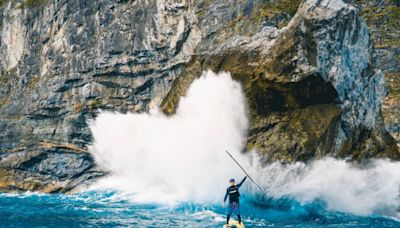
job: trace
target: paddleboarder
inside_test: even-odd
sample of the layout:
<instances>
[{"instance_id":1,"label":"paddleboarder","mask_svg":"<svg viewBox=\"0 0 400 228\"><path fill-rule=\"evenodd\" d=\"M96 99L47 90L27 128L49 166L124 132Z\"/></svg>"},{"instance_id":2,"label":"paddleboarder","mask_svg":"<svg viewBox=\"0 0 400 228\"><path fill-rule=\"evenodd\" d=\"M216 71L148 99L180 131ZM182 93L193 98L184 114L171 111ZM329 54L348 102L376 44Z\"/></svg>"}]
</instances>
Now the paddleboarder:
<instances>
[{"instance_id":1,"label":"paddleboarder","mask_svg":"<svg viewBox=\"0 0 400 228\"><path fill-rule=\"evenodd\" d=\"M240 207L240 196L239 189L246 179L247 177L246 175L238 185L235 184L235 180L236 179L232 178L229 180L230 186L227 188L226 193L224 199L224 205L229 195L229 202L227 210L227 219L226 224L230 224L229 223L230 218L233 213L237 215L239 224L241 224Z\"/></svg>"}]
</instances>

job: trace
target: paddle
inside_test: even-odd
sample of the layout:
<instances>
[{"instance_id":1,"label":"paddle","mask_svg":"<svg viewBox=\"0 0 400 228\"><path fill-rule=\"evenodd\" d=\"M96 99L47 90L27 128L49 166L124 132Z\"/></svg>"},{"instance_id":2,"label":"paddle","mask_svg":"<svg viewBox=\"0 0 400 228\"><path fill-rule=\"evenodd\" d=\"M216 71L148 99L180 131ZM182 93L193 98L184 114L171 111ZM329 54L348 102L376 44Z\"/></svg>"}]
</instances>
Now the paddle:
<instances>
[{"instance_id":1,"label":"paddle","mask_svg":"<svg viewBox=\"0 0 400 228\"><path fill-rule=\"evenodd\" d=\"M245 170L232 155L226 150L226 152L232 159L242 170L251 181L259 188L263 191L262 187L255 182L249 175Z\"/></svg>"}]
</instances>

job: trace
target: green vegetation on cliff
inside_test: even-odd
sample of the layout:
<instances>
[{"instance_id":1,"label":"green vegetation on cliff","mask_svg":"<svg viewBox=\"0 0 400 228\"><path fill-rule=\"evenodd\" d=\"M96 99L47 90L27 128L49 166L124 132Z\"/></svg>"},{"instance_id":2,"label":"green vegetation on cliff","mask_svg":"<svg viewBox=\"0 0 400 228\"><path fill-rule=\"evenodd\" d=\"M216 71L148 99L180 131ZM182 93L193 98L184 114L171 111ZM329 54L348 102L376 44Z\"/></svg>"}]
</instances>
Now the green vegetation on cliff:
<instances>
[{"instance_id":1,"label":"green vegetation on cliff","mask_svg":"<svg viewBox=\"0 0 400 228\"><path fill-rule=\"evenodd\" d=\"M47 0L25 0L18 6L20 9L24 9L27 8L32 9L38 7L43 6L49 1ZM0 0L0 7L4 5L11 0Z\"/></svg>"},{"instance_id":2,"label":"green vegetation on cliff","mask_svg":"<svg viewBox=\"0 0 400 228\"><path fill-rule=\"evenodd\" d=\"M376 29L377 31L372 33L374 43L376 48L389 48L400 47L400 39L394 36L393 31L400 29L400 7L393 5L383 7L379 6L366 6L362 8L362 15L371 29Z\"/></svg>"},{"instance_id":3,"label":"green vegetation on cliff","mask_svg":"<svg viewBox=\"0 0 400 228\"><path fill-rule=\"evenodd\" d=\"M20 6L21 9L27 8L31 9L45 5L48 1L49 0L25 0Z\"/></svg>"},{"instance_id":4,"label":"green vegetation on cliff","mask_svg":"<svg viewBox=\"0 0 400 228\"><path fill-rule=\"evenodd\" d=\"M255 31L259 30L265 26L271 26L279 28L286 26L294 14L296 13L299 6L305 0L291 0L263 1L245 0L240 2L240 10L235 11L222 22L218 32L219 36L214 39L212 45L217 45L224 42L226 39L235 35L244 36L249 36L253 35ZM202 20L202 17L206 17L210 12L207 13L206 8L215 9L212 7L213 1L204 1L200 4L204 6L204 10L196 12L197 16Z\"/></svg>"},{"instance_id":5,"label":"green vegetation on cliff","mask_svg":"<svg viewBox=\"0 0 400 228\"><path fill-rule=\"evenodd\" d=\"M389 93L387 97L384 105L382 108L382 112L385 122L386 127L392 135L396 140L399 147L400 145L400 114L399 116L400 110L400 71L395 73L385 73L385 77L388 83Z\"/></svg>"},{"instance_id":6,"label":"green vegetation on cliff","mask_svg":"<svg viewBox=\"0 0 400 228\"><path fill-rule=\"evenodd\" d=\"M0 107L8 105L10 103L12 94L16 92L12 90L11 90L9 85L13 82L14 82L18 79L17 76L17 69L15 68L13 68L8 71L1 72L0 75Z\"/></svg>"},{"instance_id":7,"label":"green vegetation on cliff","mask_svg":"<svg viewBox=\"0 0 400 228\"><path fill-rule=\"evenodd\" d=\"M299 6L303 1L304 0L280 0L278 1L269 3L265 3L265 4L260 10L262 16L273 17L274 17L283 13L292 16L294 16Z\"/></svg>"},{"instance_id":8,"label":"green vegetation on cliff","mask_svg":"<svg viewBox=\"0 0 400 228\"><path fill-rule=\"evenodd\" d=\"M291 17L294 16L297 11L299 6L304 0L280 0L273 2L263 2L257 3L256 7L254 7L253 12L247 16L244 16L246 12L239 14L238 17L231 21L228 27L231 27L237 23L243 20L243 25L247 23L262 23L265 21L276 21L276 26L281 27L287 24Z\"/></svg>"}]
</instances>

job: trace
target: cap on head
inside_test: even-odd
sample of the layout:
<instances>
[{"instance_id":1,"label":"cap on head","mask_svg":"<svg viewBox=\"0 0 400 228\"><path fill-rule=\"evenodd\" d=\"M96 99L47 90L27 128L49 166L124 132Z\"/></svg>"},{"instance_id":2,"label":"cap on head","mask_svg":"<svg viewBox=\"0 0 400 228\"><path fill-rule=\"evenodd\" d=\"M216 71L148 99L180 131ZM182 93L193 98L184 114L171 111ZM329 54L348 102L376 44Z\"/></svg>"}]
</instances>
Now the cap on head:
<instances>
[{"instance_id":1,"label":"cap on head","mask_svg":"<svg viewBox=\"0 0 400 228\"><path fill-rule=\"evenodd\" d=\"M235 182L235 179L234 178L230 178L229 181L230 182Z\"/></svg>"}]
</instances>

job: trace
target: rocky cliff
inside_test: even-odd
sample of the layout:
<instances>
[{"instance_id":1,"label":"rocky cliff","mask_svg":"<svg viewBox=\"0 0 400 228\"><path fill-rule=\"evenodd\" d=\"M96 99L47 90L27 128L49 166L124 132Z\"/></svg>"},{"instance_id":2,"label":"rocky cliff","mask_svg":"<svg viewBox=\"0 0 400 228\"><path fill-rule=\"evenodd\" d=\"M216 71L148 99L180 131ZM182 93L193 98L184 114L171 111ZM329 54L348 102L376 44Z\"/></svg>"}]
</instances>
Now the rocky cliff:
<instances>
[{"instance_id":1,"label":"rocky cliff","mask_svg":"<svg viewBox=\"0 0 400 228\"><path fill-rule=\"evenodd\" d=\"M400 1L398 0L361 0L357 1L354 1L360 8L361 15L365 20L370 29L371 37L374 46L378 64L380 69L384 72L388 87L389 92L382 109L386 127L392 136L396 139L398 146L400 146L400 73Z\"/></svg>"},{"instance_id":2,"label":"rocky cliff","mask_svg":"<svg viewBox=\"0 0 400 228\"><path fill-rule=\"evenodd\" d=\"M286 161L305 160L328 155L359 160L374 157L387 157L399 160L399 153L394 140L385 129L380 109L387 92L383 73L379 69L367 26L361 18L356 7L338 0L308 0L298 8L300 0L268 1L264 0L214 1L167 0L163 1L127 0L106 1L26 0L13 1L1 0L0 6L0 190L31 190L49 192L65 192L105 174L96 167L87 147L92 139L86 120L94 118L100 109L124 112L144 112L159 105L169 114L173 113L179 99L202 70L228 71L242 83L250 108L250 126L247 147L261 153L266 161L282 160Z\"/></svg>"}]
</instances>

